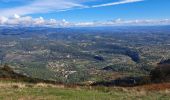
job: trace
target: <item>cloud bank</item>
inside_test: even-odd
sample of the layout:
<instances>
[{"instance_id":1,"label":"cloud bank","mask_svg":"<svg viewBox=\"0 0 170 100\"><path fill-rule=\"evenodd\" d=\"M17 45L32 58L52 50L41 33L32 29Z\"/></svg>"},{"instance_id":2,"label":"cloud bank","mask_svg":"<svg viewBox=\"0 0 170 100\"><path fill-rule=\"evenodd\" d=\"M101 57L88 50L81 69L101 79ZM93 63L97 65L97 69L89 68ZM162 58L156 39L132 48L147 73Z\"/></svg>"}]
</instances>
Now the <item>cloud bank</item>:
<instances>
[{"instance_id":1,"label":"cloud bank","mask_svg":"<svg viewBox=\"0 0 170 100\"><path fill-rule=\"evenodd\" d=\"M140 25L170 25L170 21L169 19L155 20L123 20L119 18L119 19L107 21L103 21L85 22L76 23L67 21L65 19L61 20L51 19L47 20L42 17L37 18L33 18L30 16L20 16L16 14L14 16L9 18L5 17L0 17L0 26L11 26L28 27L38 27L36 26L43 27L87 27L104 26L123 26Z\"/></svg>"}]
</instances>

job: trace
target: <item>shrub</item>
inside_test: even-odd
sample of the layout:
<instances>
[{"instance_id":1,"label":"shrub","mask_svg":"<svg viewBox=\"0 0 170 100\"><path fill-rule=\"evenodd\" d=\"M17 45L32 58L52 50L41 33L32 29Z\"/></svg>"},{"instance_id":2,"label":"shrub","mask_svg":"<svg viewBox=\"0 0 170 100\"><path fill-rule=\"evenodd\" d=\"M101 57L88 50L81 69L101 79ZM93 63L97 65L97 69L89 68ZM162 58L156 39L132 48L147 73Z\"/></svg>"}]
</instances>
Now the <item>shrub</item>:
<instances>
[{"instance_id":1,"label":"shrub","mask_svg":"<svg viewBox=\"0 0 170 100\"><path fill-rule=\"evenodd\" d=\"M170 64L161 64L163 65L159 65L154 69L150 72L151 80L154 82L165 82L170 81Z\"/></svg>"}]
</instances>

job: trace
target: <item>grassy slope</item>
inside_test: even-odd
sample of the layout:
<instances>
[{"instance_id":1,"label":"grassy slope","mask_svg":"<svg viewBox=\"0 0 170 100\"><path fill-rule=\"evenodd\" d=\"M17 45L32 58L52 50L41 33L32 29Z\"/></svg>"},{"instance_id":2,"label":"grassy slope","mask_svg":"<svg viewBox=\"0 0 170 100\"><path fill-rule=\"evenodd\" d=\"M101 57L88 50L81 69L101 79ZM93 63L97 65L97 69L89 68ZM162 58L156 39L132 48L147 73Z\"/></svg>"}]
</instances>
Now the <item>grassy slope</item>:
<instances>
[{"instance_id":1,"label":"grassy slope","mask_svg":"<svg viewBox=\"0 0 170 100\"><path fill-rule=\"evenodd\" d=\"M170 96L170 90L149 91L147 91L141 88L140 89L132 88L118 88L98 87L94 87L91 89L90 89L87 87L65 88L62 86L56 86L48 84L32 84L24 83L4 82L0 82L0 100L2 99L3 100L125 100L123 99L132 100L140 99L145 100L169 100Z\"/></svg>"},{"instance_id":2,"label":"grassy slope","mask_svg":"<svg viewBox=\"0 0 170 100\"><path fill-rule=\"evenodd\" d=\"M150 100L161 100L159 99L165 100L169 100L170 96L170 83L164 84L156 84L158 85L153 84L132 88L121 88L115 87L117 88L111 87L87 87L74 86L70 87L62 85L56 85L37 83L39 84L24 83L13 80L13 81L7 78L6 79L0 79L0 100L48 100L122 100L126 99L133 100L139 99ZM7 69L1 69L2 72L7 74L3 74L5 75L15 77L15 76L23 78L19 75L14 73L8 67L4 67Z\"/></svg>"}]
</instances>

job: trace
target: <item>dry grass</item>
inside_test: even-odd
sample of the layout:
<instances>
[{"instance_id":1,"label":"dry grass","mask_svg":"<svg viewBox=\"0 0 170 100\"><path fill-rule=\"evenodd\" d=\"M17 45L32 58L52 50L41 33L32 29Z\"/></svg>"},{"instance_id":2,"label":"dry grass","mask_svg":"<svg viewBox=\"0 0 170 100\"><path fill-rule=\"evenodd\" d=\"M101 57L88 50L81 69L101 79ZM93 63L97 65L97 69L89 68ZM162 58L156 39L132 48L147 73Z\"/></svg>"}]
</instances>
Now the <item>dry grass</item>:
<instances>
[{"instance_id":1,"label":"dry grass","mask_svg":"<svg viewBox=\"0 0 170 100\"><path fill-rule=\"evenodd\" d=\"M0 83L0 88L25 88L26 86L26 84L22 83Z\"/></svg>"},{"instance_id":2,"label":"dry grass","mask_svg":"<svg viewBox=\"0 0 170 100\"><path fill-rule=\"evenodd\" d=\"M49 87L54 88L64 88L67 86L61 85L57 85L42 83L33 84L29 83L24 83L16 82L18 83L14 82L7 82L3 83L5 82L0 82L0 88L30 88L28 87L37 88L45 88Z\"/></svg>"},{"instance_id":3,"label":"dry grass","mask_svg":"<svg viewBox=\"0 0 170 100\"><path fill-rule=\"evenodd\" d=\"M138 90L143 89L144 89L148 91L154 91L165 90L170 89L170 83L160 83L158 84L150 84L136 87L136 89L140 89Z\"/></svg>"},{"instance_id":4,"label":"dry grass","mask_svg":"<svg viewBox=\"0 0 170 100\"><path fill-rule=\"evenodd\" d=\"M160 84L156 84L148 85L137 87L132 88L130 87L125 88L119 87L73 87L69 87L62 85L55 85L42 83L32 84L25 83L5 82L0 82L0 100L2 99L3 100L125 100L123 99L132 100L161 100L159 99L165 100L169 100L170 96L170 92L169 83Z\"/></svg>"}]
</instances>

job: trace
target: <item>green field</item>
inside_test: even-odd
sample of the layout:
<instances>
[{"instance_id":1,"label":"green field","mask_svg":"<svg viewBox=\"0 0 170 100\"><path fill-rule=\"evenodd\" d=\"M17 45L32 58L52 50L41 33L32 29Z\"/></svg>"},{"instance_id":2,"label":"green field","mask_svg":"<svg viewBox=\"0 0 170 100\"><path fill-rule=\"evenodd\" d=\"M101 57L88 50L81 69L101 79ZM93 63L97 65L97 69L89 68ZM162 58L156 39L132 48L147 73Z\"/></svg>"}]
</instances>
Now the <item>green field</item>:
<instances>
[{"instance_id":1,"label":"green field","mask_svg":"<svg viewBox=\"0 0 170 100\"><path fill-rule=\"evenodd\" d=\"M113 88L103 87L92 87L94 88L86 87L81 87L67 88L61 85L56 86L58 85L42 84L32 84L24 83L4 82L0 82L0 100L123 100L127 99L128 100L169 100L170 96L170 92L169 90L155 91L147 91L142 89L138 90L134 88Z\"/></svg>"}]
</instances>

